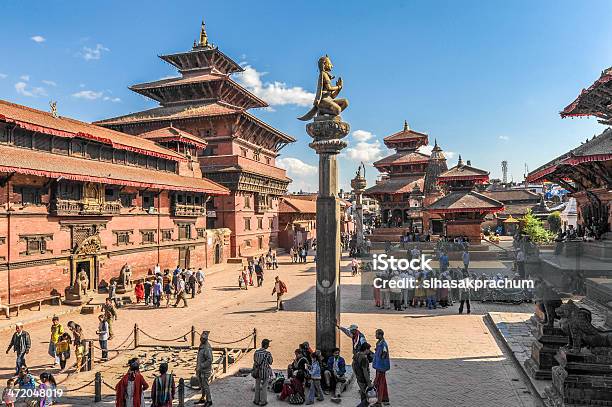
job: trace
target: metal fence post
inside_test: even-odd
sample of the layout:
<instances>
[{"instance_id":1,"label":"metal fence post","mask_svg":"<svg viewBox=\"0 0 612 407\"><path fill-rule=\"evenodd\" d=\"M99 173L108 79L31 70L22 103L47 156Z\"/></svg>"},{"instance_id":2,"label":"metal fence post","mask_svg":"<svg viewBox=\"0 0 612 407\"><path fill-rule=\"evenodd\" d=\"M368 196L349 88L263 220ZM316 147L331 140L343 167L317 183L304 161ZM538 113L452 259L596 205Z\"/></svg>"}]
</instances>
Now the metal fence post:
<instances>
[{"instance_id":1,"label":"metal fence post","mask_svg":"<svg viewBox=\"0 0 612 407\"><path fill-rule=\"evenodd\" d=\"M88 346L87 358L88 358L86 367L87 371L91 371L93 369L94 363L94 349L93 340L89 340L88 342L87 340Z\"/></svg>"},{"instance_id":2,"label":"metal fence post","mask_svg":"<svg viewBox=\"0 0 612 407\"><path fill-rule=\"evenodd\" d=\"M226 348L224 348L223 369L223 373L227 373L228 367L228 349Z\"/></svg>"},{"instance_id":3,"label":"metal fence post","mask_svg":"<svg viewBox=\"0 0 612 407\"><path fill-rule=\"evenodd\" d=\"M180 377L178 385L178 407L183 407L185 406L184 402L185 396L185 386L184 379Z\"/></svg>"},{"instance_id":4,"label":"metal fence post","mask_svg":"<svg viewBox=\"0 0 612 407\"><path fill-rule=\"evenodd\" d=\"M139 329L137 324L134 324L134 329L133 333L134 339L134 347L135 349L138 348L139 344Z\"/></svg>"},{"instance_id":5,"label":"metal fence post","mask_svg":"<svg viewBox=\"0 0 612 407\"><path fill-rule=\"evenodd\" d=\"M257 330L255 327L253 330L253 349L257 349Z\"/></svg>"},{"instance_id":6,"label":"metal fence post","mask_svg":"<svg viewBox=\"0 0 612 407\"><path fill-rule=\"evenodd\" d=\"M195 338L196 334L195 327L193 326L191 326L191 346L194 347L195 345Z\"/></svg>"},{"instance_id":7,"label":"metal fence post","mask_svg":"<svg viewBox=\"0 0 612 407\"><path fill-rule=\"evenodd\" d=\"M96 372L95 375L95 391L94 402L100 402L102 399L102 394L101 396L102 388L102 376L100 372Z\"/></svg>"}]
</instances>

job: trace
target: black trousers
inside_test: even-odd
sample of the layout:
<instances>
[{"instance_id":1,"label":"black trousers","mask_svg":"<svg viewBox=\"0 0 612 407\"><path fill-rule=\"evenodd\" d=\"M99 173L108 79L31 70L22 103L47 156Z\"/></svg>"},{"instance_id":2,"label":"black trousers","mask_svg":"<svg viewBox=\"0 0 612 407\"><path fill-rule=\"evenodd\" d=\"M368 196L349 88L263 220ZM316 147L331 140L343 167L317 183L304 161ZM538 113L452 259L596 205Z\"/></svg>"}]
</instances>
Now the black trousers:
<instances>
[{"instance_id":1,"label":"black trousers","mask_svg":"<svg viewBox=\"0 0 612 407\"><path fill-rule=\"evenodd\" d=\"M470 313L470 301L469 299L463 300L463 298L460 302L459 311L459 313L462 313L463 311L464 303L466 303L467 309L467 313Z\"/></svg>"}]
</instances>

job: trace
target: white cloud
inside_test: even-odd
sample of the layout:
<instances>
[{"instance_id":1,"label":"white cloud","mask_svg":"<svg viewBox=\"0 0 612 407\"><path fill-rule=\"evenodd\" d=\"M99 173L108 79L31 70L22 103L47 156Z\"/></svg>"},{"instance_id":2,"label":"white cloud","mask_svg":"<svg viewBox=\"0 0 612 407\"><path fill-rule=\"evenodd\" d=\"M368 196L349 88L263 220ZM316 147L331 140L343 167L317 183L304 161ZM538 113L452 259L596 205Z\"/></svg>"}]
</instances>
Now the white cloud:
<instances>
[{"instance_id":1,"label":"white cloud","mask_svg":"<svg viewBox=\"0 0 612 407\"><path fill-rule=\"evenodd\" d=\"M46 41L46 40L43 36L37 35L33 36L30 39L37 43L41 43Z\"/></svg>"},{"instance_id":2,"label":"white cloud","mask_svg":"<svg viewBox=\"0 0 612 407\"><path fill-rule=\"evenodd\" d=\"M72 94L73 97L83 99L91 100L95 100L100 98L103 96L103 92L97 92L90 90L83 90Z\"/></svg>"},{"instance_id":3,"label":"white cloud","mask_svg":"<svg viewBox=\"0 0 612 407\"><path fill-rule=\"evenodd\" d=\"M111 50L110 49L106 47L105 47L101 44L95 44L97 45L93 48L89 48L91 47L84 46L82 50L82 54L81 54L84 59L88 61L91 60L99 60L101 57L103 52L107 52Z\"/></svg>"},{"instance_id":4,"label":"white cloud","mask_svg":"<svg viewBox=\"0 0 612 407\"><path fill-rule=\"evenodd\" d=\"M104 96L103 100L106 101L110 101L116 103L121 102L121 99L117 97L114 97Z\"/></svg>"},{"instance_id":5,"label":"white cloud","mask_svg":"<svg viewBox=\"0 0 612 407\"><path fill-rule=\"evenodd\" d=\"M4 79L8 77L8 75L3 73L0 73L0 79Z\"/></svg>"},{"instance_id":6,"label":"white cloud","mask_svg":"<svg viewBox=\"0 0 612 407\"><path fill-rule=\"evenodd\" d=\"M57 85L58 84L54 81L48 80L42 80L42 83L47 84L45 85L56 87Z\"/></svg>"},{"instance_id":7,"label":"white cloud","mask_svg":"<svg viewBox=\"0 0 612 407\"><path fill-rule=\"evenodd\" d=\"M47 96L47 93L45 89L41 87L31 87L25 82L17 82L14 86L17 93L23 95L23 96L34 97Z\"/></svg>"},{"instance_id":8,"label":"white cloud","mask_svg":"<svg viewBox=\"0 0 612 407\"><path fill-rule=\"evenodd\" d=\"M501 135L498 137L500 140L507 141L510 139L508 136Z\"/></svg>"},{"instance_id":9,"label":"white cloud","mask_svg":"<svg viewBox=\"0 0 612 407\"><path fill-rule=\"evenodd\" d=\"M314 99L314 94L307 91L300 87L290 87L285 83L276 81L272 82L263 82L261 78L266 72L259 72L254 68L249 65L245 65L244 71L235 75L236 80L256 95L264 100L271 105L287 105L310 106Z\"/></svg>"},{"instance_id":10,"label":"white cloud","mask_svg":"<svg viewBox=\"0 0 612 407\"><path fill-rule=\"evenodd\" d=\"M383 157L383 146L379 140L375 139L374 141L370 142L364 141L360 141L355 145L346 149L346 156L351 159L355 161L367 163L371 163L380 159Z\"/></svg>"},{"instance_id":11,"label":"white cloud","mask_svg":"<svg viewBox=\"0 0 612 407\"><path fill-rule=\"evenodd\" d=\"M424 146L419 147L417 151L420 152L424 154L431 155L431 154L433 147L434 146L429 144Z\"/></svg>"},{"instance_id":12,"label":"white cloud","mask_svg":"<svg viewBox=\"0 0 612 407\"><path fill-rule=\"evenodd\" d=\"M297 158L291 157L285 157L276 160L276 164L280 167L285 169L288 175L292 180L289 187L291 191L316 191L318 187L318 179L317 175L318 171L317 167L306 163Z\"/></svg>"},{"instance_id":13,"label":"white cloud","mask_svg":"<svg viewBox=\"0 0 612 407\"><path fill-rule=\"evenodd\" d=\"M20 78L22 81L28 81L30 80L30 76L28 75L21 75Z\"/></svg>"},{"instance_id":14,"label":"white cloud","mask_svg":"<svg viewBox=\"0 0 612 407\"><path fill-rule=\"evenodd\" d=\"M355 130L352 134L353 138L359 142L363 142L368 140L375 136L371 133L371 132L363 130Z\"/></svg>"},{"instance_id":15,"label":"white cloud","mask_svg":"<svg viewBox=\"0 0 612 407\"><path fill-rule=\"evenodd\" d=\"M443 153L447 159L451 159L455 157L457 154L457 153L450 151L443 151Z\"/></svg>"}]
</instances>

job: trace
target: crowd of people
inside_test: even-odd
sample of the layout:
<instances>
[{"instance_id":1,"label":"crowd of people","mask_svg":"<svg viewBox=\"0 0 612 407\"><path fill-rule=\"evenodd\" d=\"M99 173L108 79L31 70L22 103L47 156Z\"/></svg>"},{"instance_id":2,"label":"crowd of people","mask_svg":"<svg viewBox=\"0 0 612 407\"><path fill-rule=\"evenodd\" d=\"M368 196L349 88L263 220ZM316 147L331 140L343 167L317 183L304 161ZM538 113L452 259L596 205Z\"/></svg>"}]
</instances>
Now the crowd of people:
<instances>
[{"instance_id":1,"label":"crowd of people","mask_svg":"<svg viewBox=\"0 0 612 407\"><path fill-rule=\"evenodd\" d=\"M165 301L165 306L169 307L172 300L174 301L173 307L177 307L181 302L185 308L188 306L187 299L190 294L192 300L197 294L201 294L205 281L205 271L201 268L195 269L190 267L184 268L177 266L171 273L170 269L166 269L162 272L158 263L153 270L149 270L148 276L143 280L138 282L134 287L134 291L137 303L158 308L162 306L162 301ZM115 295L111 293L110 298L115 299Z\"/></svg>"},{"instance_id":2,"label":"crowd of people","mask_svg":"<svg viewBox=\"0 0 612 407\"><path fill-rule=\"evenodd\" d=\"M292 263L307 263L307 259L309 252L309 245L307 241L304 244L291 247L289 253ZM312 251L316 252L316 239L311 244ZM316 253L315 255L315 261L316 259Z\"/></svg>"},{"instance_id":3,"label":"crowd of people","mask_svg":"<svg viewBox=\"0 0 612 407\"><path fill-rule=\"evenodd\" d=\"M373 405L378 406L389 404L389 398L386 375L390 368L389 349L382 329L376 329L375 336L377 340L374 351L357 325L352 325L347 328L339 326L336 327L352 340L352 360L349 373L346 361L340 354L340 348L333 349L332 354L324 357L320 350L313 350L308 342L301 343L294 351L294 359L287 368L286 375L282 372L274 373L272 369L273 357L269 349L271 341L265 338L261 343L261 347L254 353L252 375L255 380L255 395L253 403L260 406L267 405L268 390L276 393L279 400L294 404L312 405L317 401L324 401L326 395L331 395L331 400L337 403L341 402L342 393L353 376L358 385L361 402L358 407ZM375 370L375 378L371 379L370 366Z\"/></svg>"}]
</instances>

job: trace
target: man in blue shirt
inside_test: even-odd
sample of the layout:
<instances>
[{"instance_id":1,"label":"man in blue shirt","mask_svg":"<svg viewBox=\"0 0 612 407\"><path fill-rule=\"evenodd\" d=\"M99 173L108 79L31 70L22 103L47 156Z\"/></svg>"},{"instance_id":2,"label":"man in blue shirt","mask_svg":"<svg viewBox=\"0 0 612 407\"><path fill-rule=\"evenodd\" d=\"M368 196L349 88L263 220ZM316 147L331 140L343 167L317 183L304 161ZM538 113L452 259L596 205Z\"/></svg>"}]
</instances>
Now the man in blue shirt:
<instances>
[{"instance_id":1,"label":"man in blue shirt","mask_svg":"<svg viewBox=\"0 0 612 407\"><path fill-rule=\"evenodd\" d=\"M333 391L333 397L337 399L339 398L346 381L346 366L345 359L340 356L340 348L334 348L332 356L329 357L327 361L327 370L324 371L324 377L327 388Z\"/></svg>"},{"instance_id":2,"label":"man in blue shirt","mask_svg":"<svg viewBox=\"0 0 612 407\"><path fill-rule=\"evenodd\" d=\"M389 398L386 377L386 373L390 368L390 363L388 346L384 338L384 331L381 329L376 329L376 335L377 342L372 366L376 372L374 383L374 387L377 389L378 403L389 404Z\"/></svg>"}]
</instances>

